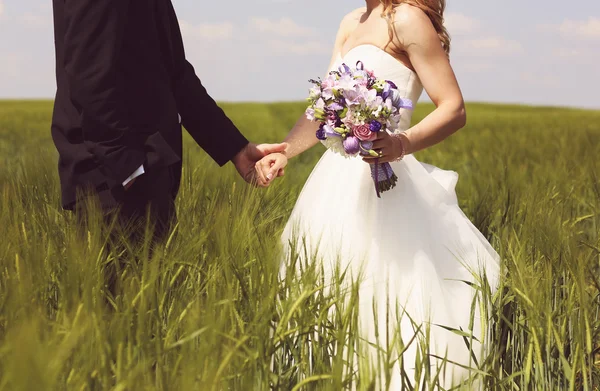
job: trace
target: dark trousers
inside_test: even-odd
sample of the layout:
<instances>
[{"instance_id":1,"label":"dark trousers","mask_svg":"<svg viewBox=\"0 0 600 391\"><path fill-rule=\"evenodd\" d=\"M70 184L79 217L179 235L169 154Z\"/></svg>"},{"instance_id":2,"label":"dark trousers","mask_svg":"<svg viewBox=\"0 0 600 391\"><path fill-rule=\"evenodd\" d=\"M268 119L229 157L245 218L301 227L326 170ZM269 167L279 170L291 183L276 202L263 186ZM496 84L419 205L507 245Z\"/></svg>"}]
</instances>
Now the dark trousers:
<instances>
[{"instance_id":1,"label":"dark trousers","mask_svg":"<svg viewBox=\"0 0 600 391\"><path fill-rule=\"evenodd\" d=\"M127 262L139 262L138 256L144 247L151 249L167 240L172 226L176 219L175 200L179 184L174 173L174 166L149 171L137 178L128 190L121 188L112 190L114 198L120 203L117 207L102 208L102 226L107 231L103 234L108 240L108 249L114 256L120 253L120 257L114 257L107 263L104 271L106 292L113 296L118 295L118 277ZM77 220L83 233L89 229L100 229L89 223L89 210L86 206L76 208Z\"/></svg>"},{"instance_id":2,"label":"dark trousers","mask_svg":"<svg viewBox=\"0 0 600 391\"><path fill-rule=\"evenodd\" d=\"M109 211L105 215L107 219L114 219L120 228L128 230L132 240L142 240L146 231L150 230L152 242L160 242L166 240L170 229L176 218L175 201L176 194L174 177L171 167L167 167L148 172L137 178L128 190L119 189L118 199L122 200L120 206Z\"/></svg>"}]
</instances>

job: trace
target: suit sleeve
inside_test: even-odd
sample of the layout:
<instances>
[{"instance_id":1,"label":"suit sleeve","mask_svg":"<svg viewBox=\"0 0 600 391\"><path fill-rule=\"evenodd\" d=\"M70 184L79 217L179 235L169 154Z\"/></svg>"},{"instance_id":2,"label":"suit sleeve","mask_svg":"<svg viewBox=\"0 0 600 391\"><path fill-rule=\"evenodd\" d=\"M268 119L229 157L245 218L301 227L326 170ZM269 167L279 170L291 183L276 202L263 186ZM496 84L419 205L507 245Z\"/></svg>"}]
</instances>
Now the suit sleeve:
<instances>
[{"instance_id":1,"label":"suit sleeve","mask_svg":"<svg viewBox=\"0 0 600 391\"><path fill-rule=\"evenodd\" d=\"M219 165L223 166L247 145L248 141L241 133L223 111L209 95L197 76L193 67L186 59L182 42L181 44L181 57L177 59L175 90L175 96L179 112L181 116L183 125L194 139ZM178 38L181 42L181 32L177 31Z\"/></svg>"},{"instance_id":2,"label":"suit sleeve","mask_svg":"<svg viewBox=\"0 0 600 391\"><path fill-rule=\"evenodd\" d=\"M84 141L93 155L100 161L101 169L112 185L120 184L145 161L143 134L132 126L127 110L124 76L118 69L118 61L123 45L126 18L130 0L64 0L66 30L64 38L65 55L64 66L67 75L71 98L81 113L83 134Z\"/></svg>"}]
</instances>

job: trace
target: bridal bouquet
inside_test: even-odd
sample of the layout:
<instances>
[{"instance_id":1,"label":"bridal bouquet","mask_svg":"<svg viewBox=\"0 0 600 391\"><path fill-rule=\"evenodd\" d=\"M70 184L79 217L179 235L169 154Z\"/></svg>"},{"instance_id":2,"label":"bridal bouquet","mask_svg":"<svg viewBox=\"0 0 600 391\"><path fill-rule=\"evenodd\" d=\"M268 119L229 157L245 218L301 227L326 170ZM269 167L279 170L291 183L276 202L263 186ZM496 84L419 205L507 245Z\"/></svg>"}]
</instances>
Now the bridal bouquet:
<instances>
[{"instance_id":1,"label":"bridal bouquet","mask_svg":"<svg viewBox=\"0 0 600 391\"><path fill-rule=\"evenodd\" d=\"M363 63L359 61L353 70L344 63L337 70L330 72L324 80L309 80L315 86L310 89L309 106L306 111L307 119L321 123L315 136L329 149L347 157L354 157L359 155L379 157L378 152L372 149L377 133L383 131L393 132L398 128L401 108L412 109L413 105L410 100L401 97L396 85L392 82L376 78L373 72L364 69ZM395 186L398 179L389 163L371 165L371 172L378 198L380 193L391 189Z\"/></svg>"}]
</instances>

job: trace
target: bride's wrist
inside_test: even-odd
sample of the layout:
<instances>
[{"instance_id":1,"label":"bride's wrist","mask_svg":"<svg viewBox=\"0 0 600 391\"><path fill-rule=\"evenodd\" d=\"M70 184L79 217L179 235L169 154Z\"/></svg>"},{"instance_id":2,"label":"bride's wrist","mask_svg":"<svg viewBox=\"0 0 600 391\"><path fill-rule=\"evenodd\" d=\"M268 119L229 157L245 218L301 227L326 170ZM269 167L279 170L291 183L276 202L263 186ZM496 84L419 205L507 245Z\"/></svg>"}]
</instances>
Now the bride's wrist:
<instances>
[{"instance_id":1,"label":"bride's wrist","mask_svg":"<svg viewBox=\"0 0 600 391\"><path fill-rule=\"evenodd\" d=\"M291 142L286 139L286 140L282 141L287 144L287 148L283 151L282 150L282 154L286 156L288 159L292 157L292 153L294 149L291 143Z\"/></svg>"},{"instance_id":2,"label":"bride's wrist","mask_svg":"<svg viewBox=\"0 0 600 391\"><path fill-rule=\"evenodd\" d=\"M403 159L409 152L409 148L410 142L407 137L405 133L399 133L395 134L392 134L393 141L396 145L396 149L397 151L395 161L399 161Z\"/></svg>"}]
</instances>

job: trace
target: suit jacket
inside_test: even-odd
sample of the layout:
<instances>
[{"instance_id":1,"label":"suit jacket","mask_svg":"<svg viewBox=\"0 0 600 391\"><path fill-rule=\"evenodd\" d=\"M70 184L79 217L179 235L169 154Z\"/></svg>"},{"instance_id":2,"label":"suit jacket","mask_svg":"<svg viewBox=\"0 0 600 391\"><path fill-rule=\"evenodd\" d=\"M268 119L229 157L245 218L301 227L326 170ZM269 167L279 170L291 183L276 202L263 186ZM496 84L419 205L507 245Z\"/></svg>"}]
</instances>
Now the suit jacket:
<instances>
[{"instance_id":1,"label":"suit jacket","mask_svg":"<svg viewBox=\"0 0 600 391\"><path fill-rule=\"evenodd\" d=\"M248 142L209 95L196 75L193 67L186 59L181 34L176 15L170 0L53 0L57 89L51 130L54 142L59 153L59 173L61 181L63 208L70 209L75 205L78 188L91 188L101 195L102 205L111 206L120 203L115 191L142 163L146 171L173 165L181 175L182 133L179 114L186 129L200 146L220 165L224 165L242 149Z\"/></svg>"}]
</instances>

